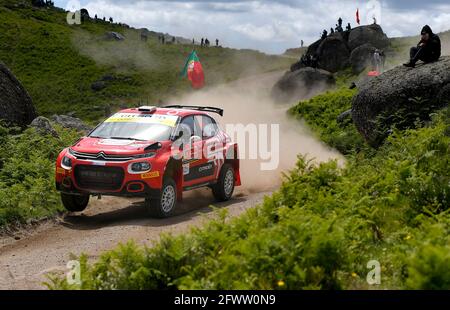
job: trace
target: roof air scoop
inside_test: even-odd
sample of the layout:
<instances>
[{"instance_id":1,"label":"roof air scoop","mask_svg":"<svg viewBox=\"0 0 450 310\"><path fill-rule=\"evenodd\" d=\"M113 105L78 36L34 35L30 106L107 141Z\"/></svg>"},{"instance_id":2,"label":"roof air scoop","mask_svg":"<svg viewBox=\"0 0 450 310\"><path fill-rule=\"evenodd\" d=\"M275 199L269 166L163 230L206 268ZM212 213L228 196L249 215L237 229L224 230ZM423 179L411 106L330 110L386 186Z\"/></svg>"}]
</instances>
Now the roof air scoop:
<instances>
[{"instance_id":1,"label":"roof air scoop","mask_svg":"<svg viewBox=\"0 0 450 310\"><path fill-rule=\"evenodd\" d=\"M142 106L138 108L138 111L142 112L146 112L150 113L155 112L157 108L154 106Z\"/></svg>"}]
</instances>

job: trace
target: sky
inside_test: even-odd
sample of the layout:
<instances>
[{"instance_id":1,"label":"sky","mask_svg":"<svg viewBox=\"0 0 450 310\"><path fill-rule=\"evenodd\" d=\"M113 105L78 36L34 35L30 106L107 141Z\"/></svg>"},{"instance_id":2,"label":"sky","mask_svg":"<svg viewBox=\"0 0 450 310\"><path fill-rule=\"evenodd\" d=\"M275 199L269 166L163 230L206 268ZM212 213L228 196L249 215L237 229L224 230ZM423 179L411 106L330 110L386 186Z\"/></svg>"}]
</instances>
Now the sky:
<instances>
[{"instance_id":1,"label":"sky","mask_svg":"<svg viewBox=\"0 0 450 310\"><path fill-rule=\"evenodd\" d=\"M171 0L167 1L147 0L55 0L55 5L66 9L85 7L93 17L96 13L99 17L113 17L115 22L122 22L137 28L144 28L200 41L204 36L214 43L217 38L223 46L235 48L249 48L272 54L280 54L289 48L300 46L301 39L307 45L317 40L324 29L329 30L336 25L338 17L342 17L345 26L349 21L352 26L356 26L356 10L359 9L362 24L372 23L374 15L389 37L417 35L425 24L429 24L435 32L450 30L450 2L446 0L414 0L404 1L382 0L279 0L270 1L264 0L201 0L191 1Z\"/></svg>"}]
</instances>

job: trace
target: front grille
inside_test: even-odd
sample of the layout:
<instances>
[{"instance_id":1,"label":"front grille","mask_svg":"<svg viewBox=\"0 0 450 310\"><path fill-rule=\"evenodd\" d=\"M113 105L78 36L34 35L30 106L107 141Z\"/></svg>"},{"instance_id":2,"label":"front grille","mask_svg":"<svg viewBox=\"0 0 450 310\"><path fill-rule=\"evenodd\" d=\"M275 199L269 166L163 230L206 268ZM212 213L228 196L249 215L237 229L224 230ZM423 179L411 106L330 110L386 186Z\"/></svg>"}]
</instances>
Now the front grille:
<instances>
[{"instance_id":1,"label":"front grille","mask_svg":"<svg viewBox=\"0 0 450 310\"><path fill-rule=\"evenodd\" d=\"M118 167L97 166L91 165L77 165L75 168L75 178L77 183L80 187L84 189L95 190L119 190L123 182L124 176L124 172L122 168Z\"/></svg>"},{"instance_id":2,"label":"front grille","mask_svg":"<svg viewBox=\"0 0 450 310\"><path fill-rule=\"evenodd\" d=\"M105 154L104 152L94 153L89 153L77 152L73 150L70 150L70 154L72 155L76 158L80 160L89 160L106 161L119 162L123 162L128 161L134 159L134 156L114 155Z\"/></svg>"}]
</instances>

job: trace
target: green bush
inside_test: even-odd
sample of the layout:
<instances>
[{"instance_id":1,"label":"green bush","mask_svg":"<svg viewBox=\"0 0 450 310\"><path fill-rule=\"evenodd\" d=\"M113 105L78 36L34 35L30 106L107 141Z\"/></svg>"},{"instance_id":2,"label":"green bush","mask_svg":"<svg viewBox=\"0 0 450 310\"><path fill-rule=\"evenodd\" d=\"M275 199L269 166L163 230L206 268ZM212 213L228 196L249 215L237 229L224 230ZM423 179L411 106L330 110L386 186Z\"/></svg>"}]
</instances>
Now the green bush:
<instances>
[{"instance_id":1,"label":"green bush","mask_svg":"<svg viewBox=\"0 0 450 310\"><path fill-rule=\"evenodd\" d=\"M54 182L55 164L56 158L60 151L75 140L78 133L60 128L56 128L61 138L56 138L50 135L41 135L33 127L22 132L15 128L8 128L0 126L0 227L8 224L23 223L29 220L50 216L63 209L60 203L59 196L56 191Z\"/></svg>"},{"instance_id":2,"label":"green bush","mask_svg":"<svg viewBox=\"0 0 450 310\"><path fill-rule=\"evenodd\" d=\"M352 98L356 91L343 88L338 89L340 90L331 91L308 100L302 101L297 105L290 109L290 113L296 117L305 120L308 126L312 128L319 136L319 138L329 145L335 148L343 154L349 154L361 150L364 146L364 141L349 118L340 123L337 120L338 116L351 108Z\"/></svg>"}]
</instances>

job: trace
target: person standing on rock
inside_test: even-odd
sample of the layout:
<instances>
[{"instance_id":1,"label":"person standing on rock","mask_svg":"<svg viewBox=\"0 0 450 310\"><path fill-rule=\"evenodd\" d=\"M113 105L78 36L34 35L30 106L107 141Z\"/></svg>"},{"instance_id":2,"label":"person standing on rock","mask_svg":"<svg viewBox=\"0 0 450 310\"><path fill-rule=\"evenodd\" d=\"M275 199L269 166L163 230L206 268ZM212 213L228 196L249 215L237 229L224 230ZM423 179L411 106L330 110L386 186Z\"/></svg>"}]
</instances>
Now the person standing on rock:
<instances>
[{"instance_id":1,"label":"person standing on rock","mask_svg":"<svg viewBox=\"0 0 450 310\"><path fill-rule=\"evenodd\" d=\"M439 37L436 33L435 35L429 25L423 27L421 34L421 39L417 47L412 47L410 51L410 61L403 66L414 68L417 61L421 60L426 63L434 62L440 59L441 53L441 42Z\"/></svg>"}]
</instances>

